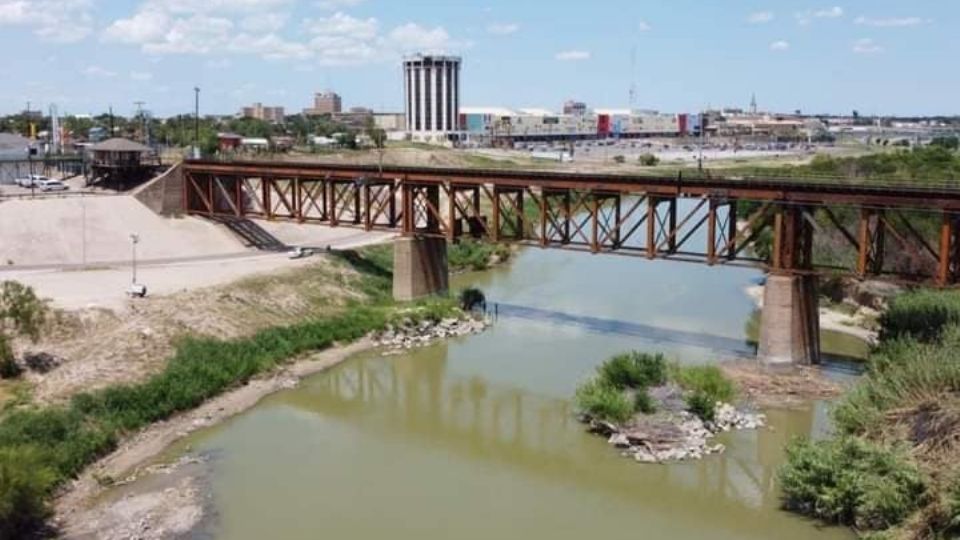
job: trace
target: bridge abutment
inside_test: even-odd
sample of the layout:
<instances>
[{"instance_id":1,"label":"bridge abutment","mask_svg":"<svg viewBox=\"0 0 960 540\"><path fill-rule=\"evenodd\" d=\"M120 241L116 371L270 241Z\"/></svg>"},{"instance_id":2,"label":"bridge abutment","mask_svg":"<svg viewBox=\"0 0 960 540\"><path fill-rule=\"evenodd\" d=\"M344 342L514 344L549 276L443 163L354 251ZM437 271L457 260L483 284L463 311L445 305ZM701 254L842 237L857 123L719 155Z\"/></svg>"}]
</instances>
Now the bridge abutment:
<instances>
[{"instance_id":1,"label":"bridge abutment","mask_svg":"<svg viewBox=\"0 0 960 540\"><path fill-rule=\"evenodd\" d=\"M770 275L766 281L761 319L758 356L763 364L774 367L781 366L817 364L820 360L820 333L817 282L817 276Z\"/></svg>"},{"instance_id":2,"label":"bridge abutment","mask_svg":"<svg viewBox=\"0 0 960 540\"><path fill-rule=\"evenodd\" d=\"M411 236L398 238L394 241L394 271L393 294L395 301L409 301L428 296L447 293L449 286L449 275L446 240L442 238L432 238Z\"/></svg>"}]
</instances>

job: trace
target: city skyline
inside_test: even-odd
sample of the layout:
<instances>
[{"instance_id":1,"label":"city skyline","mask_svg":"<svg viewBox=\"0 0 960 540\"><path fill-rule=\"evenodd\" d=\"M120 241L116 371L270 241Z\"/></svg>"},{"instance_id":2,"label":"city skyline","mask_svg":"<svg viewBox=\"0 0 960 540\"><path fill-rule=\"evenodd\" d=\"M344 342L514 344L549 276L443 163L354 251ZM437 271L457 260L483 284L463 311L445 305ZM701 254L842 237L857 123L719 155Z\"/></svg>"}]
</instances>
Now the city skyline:
<instances>
[{"instance_id":1,"label":"city skyline","mask_svg":"<svg viewBox=\"0 0 960 540\"><path fill-rule=\"evenodd\" d=\"M302 2L290 0L194 0L109 2L93 0L0 0L0 45L23 52L8 57L8 72L16 74L0 91L0 114L20 112L29 100L35 109L53 104L67 114L99 114L112 105L117 114L132 114L137 100L160 117L192 110L193 86L200 86L203 113L229 115L250 102L270 102L293 112L310 106L315 92L331 89L343 96L344 108L359 106L395 112L403 111L401 56L417 52L456 54L463 57L462 106L560 107L572 97L597 107L628 107L633 87L635 107L673 112L725 106L747 108L754 92L762 109L815 113L881 115L950 115L959 113L954 96L960 77L941 66L940 58L954 57L960 47L950 36L960 8L928 0L905 5L888 1L831 3L791 1L775 5L740 1L704 6L692 1L634 3L610 0L587 10L575 3L553 2L550 9L495 0L475 5L450 5L434 2L391 4L381 0L333 0Z\"/></svg>"}]
</instances>

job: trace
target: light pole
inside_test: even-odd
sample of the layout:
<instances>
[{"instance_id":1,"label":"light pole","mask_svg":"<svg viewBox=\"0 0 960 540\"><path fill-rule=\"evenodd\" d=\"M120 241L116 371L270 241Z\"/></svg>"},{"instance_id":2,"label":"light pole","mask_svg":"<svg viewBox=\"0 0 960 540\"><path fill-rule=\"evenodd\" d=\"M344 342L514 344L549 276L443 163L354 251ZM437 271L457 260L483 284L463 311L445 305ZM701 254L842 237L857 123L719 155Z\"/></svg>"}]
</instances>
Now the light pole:
<instances>
[{"instance_id":1,"label":"light pole","mask_svg":"<svg viewBox=\"0 0 960 540\"><path fill-rule=\"evenodd\" d=\"M194 150L194 158L200 158L199 137L200 122L199 119L199 102L200 90L199 86L194 88L195 94L195 117Z\"/></svg>"},{"instance_id":2,"label":"light pole","mask_svg":"<svg viewBox=\"0 0 960 540\"><path fill-rule=\"evenodd\" d=\"M136 266L136 261L137 245L140 239L139 234L134 233L129 235L132 243L132 285L137 285Z\"/></svg>"}]
</instances>

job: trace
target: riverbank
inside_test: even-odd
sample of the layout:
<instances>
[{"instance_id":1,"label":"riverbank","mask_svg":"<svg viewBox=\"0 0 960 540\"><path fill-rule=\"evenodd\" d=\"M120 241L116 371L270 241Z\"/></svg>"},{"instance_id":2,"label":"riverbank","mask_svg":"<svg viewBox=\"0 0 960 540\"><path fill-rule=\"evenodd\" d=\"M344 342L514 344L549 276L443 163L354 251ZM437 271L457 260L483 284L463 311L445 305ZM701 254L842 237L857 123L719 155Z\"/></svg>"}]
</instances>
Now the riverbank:
<instances>
[{"instance_id":1,"label":"riverbank","mask_svg":"<svg viewBox=\"0 0 960 540\"><path fill-rule=\"evenodd\" d=\"M821 305L819 312L821 329L854 337L870 344L876 343L878 338L878 331L876 322L880 314L878 310L865 306L858 306L842 302L837 304ZM764 297L764 285L751 285L745 289L745 293L750 297L758 309L762 309Z\"/></svg>"}]
</instances>

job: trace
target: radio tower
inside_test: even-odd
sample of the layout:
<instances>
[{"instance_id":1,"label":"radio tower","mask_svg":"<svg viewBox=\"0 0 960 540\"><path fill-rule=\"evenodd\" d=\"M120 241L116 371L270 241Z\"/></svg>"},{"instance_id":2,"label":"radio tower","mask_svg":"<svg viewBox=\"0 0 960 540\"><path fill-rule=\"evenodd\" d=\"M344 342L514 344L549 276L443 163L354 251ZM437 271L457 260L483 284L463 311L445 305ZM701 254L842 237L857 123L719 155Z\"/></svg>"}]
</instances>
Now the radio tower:
<instances>
[{"instance_id":1,"label":"radio tower","mask_svg":"<svg viewBox=\"0 0 960 540\"><path fill-rule=\"evenodd\" d=\"M636 72L637 50L635 45L631 50L631 83L629 91L629 107L632 112L636 106L637 83L636 85Z\"/></svg>"},{"instance_id":2,"label":"radio tower","mask_svg":"<svg viewBox=\"0 0 960 540\"><path fill-rule=\"evenodd\" d=\"M758 106L755 93L753 94L752 94L750 106L750 111L752 115L757 115L758 113Z\"/></svg>"}]
</instances>

